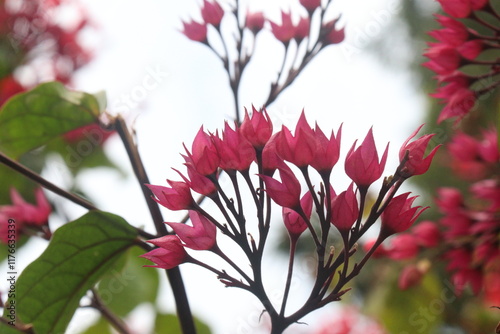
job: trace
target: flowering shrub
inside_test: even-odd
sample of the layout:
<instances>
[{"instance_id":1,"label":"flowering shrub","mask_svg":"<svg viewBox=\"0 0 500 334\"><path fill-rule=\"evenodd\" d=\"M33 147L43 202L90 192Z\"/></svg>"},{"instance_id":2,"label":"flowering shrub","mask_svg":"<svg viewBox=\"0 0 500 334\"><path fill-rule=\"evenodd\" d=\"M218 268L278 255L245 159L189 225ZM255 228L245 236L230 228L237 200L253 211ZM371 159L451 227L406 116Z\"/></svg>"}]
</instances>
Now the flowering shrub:
<instances>
[{"instance_id":1,"label":"flowering shrub","mask_svg":"<svg viewBox=\"0 0 500 334\"><path fill-rule=\"evenodd\" d=\"M185 159L189 178L180 173L184 181L168 181L169 187L148 185L157 202L171 210L188 210L193 226L176 223L167 223L177 235L168 235L148 241L159 247L142 256L155 263L158 268L169 269L186 262L199 265L215 273L222 284L247 290L260 299L271 319L273 333L279 333L306 314L330 302L338 300L348 291L344 286L359 273L371 255L388 236L406 231L426 208L412 205L415 199L407 193L396 196L397 190L408 177L426 172L437 148L424 158L424 152L432 136L427 135L410 142L416 132L401 146L399 166L392 176L385 177L375 204L371 207L369 216L362 222L367 191L383 174L388 153L388 146L379 160L371 128L362 143L357 148L355 142L348 153L344 164L346 173L353 181L348 189L337 194L330 181L330 174L339 159L341 136L341 129L327 137L317 124L314 129L309 126L303 111L293 133L285 126L273 135L271 121L265 110L258 111L254 108L251 118L246 112L243 124L232 129L226 121L223 133L208 134L201 128L193 143L191 152L186 149ZM283 299L280 309L271 303L263 285L261 264L271 223L272 201L282 208L283 222L290 236L290 266ZM293 271L295 250L298 239L306 231L311 235L316 251L317 273L310 297L300 309L287 316L285 310ZM357 251L356 243L372 226L380 216L382 224L378 239L359 263L349 265L351 256ZM234 241L245 254L252 274L245 272L246 265L235 263L217 245L217 230ZM196 259L195 253L187 252L186 248L192 250L208 250L222 258L239 275L235 277L225 269L220 270ZM191 191L205 195L213 201L219 212L208 212L196 203ZM257 215L255 222L248 215L250 209L243 198L242 184L246 185L252 196ZM329 236L332 225L339 232L343 242L343 250L335 253ZM234 190L221 187L219 176L222 171L230 178ZM311 182L313 169L322 180L317 186ZM313 203L318 216L316 221L311 219ZM307 186L303 192L297 173ZM337 282L330 291L331 282Z\"/></svg>"}]
</instances>

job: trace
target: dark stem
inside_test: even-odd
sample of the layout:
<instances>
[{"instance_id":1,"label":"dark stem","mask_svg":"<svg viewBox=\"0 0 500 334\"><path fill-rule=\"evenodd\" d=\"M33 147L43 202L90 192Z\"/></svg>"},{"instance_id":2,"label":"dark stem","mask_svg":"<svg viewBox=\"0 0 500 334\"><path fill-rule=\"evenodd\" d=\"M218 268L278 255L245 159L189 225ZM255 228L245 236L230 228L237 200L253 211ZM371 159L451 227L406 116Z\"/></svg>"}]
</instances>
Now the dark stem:
<instances>
[{"instance_id":1,"label":"dark stem","mask_svg":"<svg viewBox=\"0 0 500 334\"><path fill-rule=\"evenodd\" d=\"M289 262L288 271L283 298L280 312L279 316L283 318L284 314L288 297L291 284L291 282L293 271L294 260L296 247L298 239L298 236L290 236L290 251Z\"/></svg>"},{"instance_id":2,"label":"dark stem","mask_svg":"<svg viewBox=\"0 0 500 334\"><path fill-rule=\"evenodd\" d=\"M113 313L106 307L97 293L94 289L91 289L92 295L92 300L89 306L99 311L117 331L121 334L129 334L131 333L124 322Z\"/></svg>"},{"instance_id":3,"label":"dark stem","mask_svg":"<svg viewBox=\"0 0 500 334\"><path fill-rule=\"evenodd\" d=\"M123 143L137 179L144 196L158 234L161 235L167 235L168 233L159 206L152 198L148 188L144 185L150 183L141 159L136 145L131 135L123 118L119 114L114 120L114 125ZM177 313L183 334L195 334L196 330L186 293L183 280L179 268L175 267L166 271L173 293L176 305Z\"/></svg>"}]
</instances>

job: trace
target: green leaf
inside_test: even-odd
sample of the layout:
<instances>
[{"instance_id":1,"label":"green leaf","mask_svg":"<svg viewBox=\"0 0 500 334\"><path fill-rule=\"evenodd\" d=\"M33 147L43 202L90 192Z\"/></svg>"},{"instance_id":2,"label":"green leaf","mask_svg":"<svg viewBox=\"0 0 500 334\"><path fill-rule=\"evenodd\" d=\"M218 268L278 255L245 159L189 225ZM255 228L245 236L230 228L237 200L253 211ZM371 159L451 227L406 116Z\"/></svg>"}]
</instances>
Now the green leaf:
<instances>
[{"instance_id":1,"label":"green leaf","mask_svg":"<svg viewBox=\"0 0 500 334\"><path fill-rule=\"evenodd\" d=\"M164 333L175 334L182 334L178 319L176 315L172 314L164 314L158 313L155 322L155 331L153 332L160 334ZM198 334L211 334L210 328L204 323L199 320L200 319L195 318L195 326Z\"/></svg>"},{"instance_id":2,"label":"green leaf","mask_svg":"<svg viewBox=\"0 0 500 334\"><path fill-rule=\"evenodd\" d=\"M97 322L92 325L83 332L80 334L93 334L97 333L102 334L112 334L113 332L110 325L108 321L102 317L100 317Z\"/></svg>"},{"instance_id":3,"label":"green leaf","mask_svg":"<svg viewBox=\"0 0 500 334\"><path fill-rule=\"evenodd\" d=\"M126 253L126 264L120 268L113 268L107 272L99 283L97 290L104 304L114 312L118 316L125 316L133 310L138 305L145 302L154 303L158 294L159 286L159 271L155 270L146 270L142 266L151 262L143 258L139 258L139 255L144 254L144 250L138 247L133 247Z\"/></svg>"},{"instance_id":4,"label":"green leaf","mask_svg":"<svg viewBox=\"0 0 500 334\"><path fill-rule=\"evenodd\" d=\"M50 333L63 333L79 304L80 300L87 290L94 286L103 274L110 268L111 264L133 244L136 237L135 229L120 217L109 213L92 211L72 222L67 224L56 230L50 243L42 255L28 266L18 278L16 286L16 296L11 299L17 304L16 313L22 323L33 325L35 333L39 334Z\"/></svg>"},{"instance_id":5,"label":"green leaf","mask_svg":"<svg viewBox=\"0 0 500 334\"><path fill-rule=\"evenodd\" d=\"M0 112L0 150L14 158L18 158L22 154L45 144L52 139L60 135L95 121L101 112L105 103L101 93L96 96L82 92L71 91L67 89L60 82L51 82L42 84L27 92L15 96L5 103Z\"/></svg>"}]
</instances>

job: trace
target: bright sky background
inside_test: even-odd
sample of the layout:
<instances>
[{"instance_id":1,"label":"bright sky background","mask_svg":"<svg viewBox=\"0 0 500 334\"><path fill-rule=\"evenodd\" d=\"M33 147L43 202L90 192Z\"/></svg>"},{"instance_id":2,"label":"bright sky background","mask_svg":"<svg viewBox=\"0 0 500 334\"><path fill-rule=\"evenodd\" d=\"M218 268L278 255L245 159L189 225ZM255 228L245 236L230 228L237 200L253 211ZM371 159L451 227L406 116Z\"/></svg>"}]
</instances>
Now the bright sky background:
<instances>
[{"instance_id":1,"label":"bright sky background","mask_svg":"<svg viewBox=\"0 0 500 334\"><path fill-rule=\"evenodd\" d=\"M152 183L165 185L165 178L179 179L171 167L182 168L182 143L189 145L202 124L211 132L223 126L223 120L233 118L233 103L226 76L221 63L206 46L190 41L179 32L182 20L199 19L199 0L174 1L87 0L82 2L98 26L99 36L89 35L89 39L95 46L95 59L78 74L75 83L76 88L90 92L107 91L110 112L123 112L134 125L140 150ZM310 124L317 122L325 132L343 125L342 151L344 155L356 138L362 139L373 124L375 139L380 150L390 141L387 175L393 171L397 163L397 153L401 144L423 119L425 100L413 91L409 74L394 71L380 65L374 56L364 49L372 37L379 37L399 8L399 0L334 0L332 16L342 13L341 26L346 25L346 39L343 44L329 47L310 63L296 81L268 110L278 129L280 122L293 127L303 107ZM247 293L223 287L213 275L190 265L181 266L194 313L211 326L214 333L258 333L254 329L248 331L263 307ZM151 232L150 218L137 184L130 170L127 158L118 138L113 138L105 148L114 161L131 175L125 178L107 170L87 172L78 182L102 209L121 215L134 225L146 224ZM276 74L283 51L282 45L274 43L268 32L257 40L256 55L243 79L242 101L246 107L261 104L270 80ZM279 8L295 7L298 0L277 1L253 0L250 8L258 9L265 5L270 15L279 20ZM154 88L149 87L143 100L130 107L124 96L133 94L144 87L144 79L152 72L161 73ZM286 260L282 255L268 254L271 258L264 262L272 277L285 278ZM296 297L308 294L307 267L298 265L292 293ZM340 159L334 188L341 192L349 184L342 176L343 168ZM174 309L170 290L167 286L162 297L166 311ZM47 173L59 184L64 184L64 177L57 166ZM144 309L133 319L138 331L141 327L148 312ZM183 215L165 211L166 221L174 221ZM394 54L400 57L408 52L399 45L394 45ZM67 333L76 333L82 328L77 320ZM269 290L282 292L282 281ZM312 324L305 330L314 326L311 317L303 320ZM84 212L76 209L75 217Z\"/></svg>"}]
</instances>

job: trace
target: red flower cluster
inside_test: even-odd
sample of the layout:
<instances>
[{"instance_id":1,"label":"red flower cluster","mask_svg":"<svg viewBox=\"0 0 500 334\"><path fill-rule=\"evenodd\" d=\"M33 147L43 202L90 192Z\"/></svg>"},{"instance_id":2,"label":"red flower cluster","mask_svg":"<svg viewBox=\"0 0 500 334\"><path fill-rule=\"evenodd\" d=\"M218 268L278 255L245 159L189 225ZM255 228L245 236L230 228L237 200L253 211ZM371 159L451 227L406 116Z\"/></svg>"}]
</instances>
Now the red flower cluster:
<instances>
[{"instance_id":1,"label":"red flower cluster","mask_svg":"<svg viewBox=\"0 0 500 334\"><path fill-rule=\"evenodd\" d=\"M41 81L56 80L68 83L74 72L89 61L91 57L90 53L81 44L79 37L80 32L88 25L88 19L83 10L75 0L52 1L26 0L13 7L8 1L1 1L0 6L0 33L8 42L4 45L13 45L12 49L3 48L3 52L11 52L3 58L11 61L6 64L5 72L0 73L0 79L8 78L19 64L23 64L26 71L31 71L30 75L34 80L25 84L33 85ZM71 27L61 25L57 19L62 7L69 8L74 8L79 12L79 17L75 18ZM1 96L0 105L5 101L6 96ZM5 81L0 87L3 91ZM17 88L14 93L20 92Z\"/></svg>"},{"instance_id":2,"label":"red flower cluster","mask_svg":"<svg viewBox=\"0 0 500 334\"><path fill-rule=\"evenodd\" d=\"M311 1L299 1L307 11L309 15L305 17L300 17L297 23L293 22L291 13L282 11L281 14L281 23L274 22L265 18L262 12L247 12L244 27L248 29L255 35L263 29L266 22L269 22L272 34L281 42L287 44L294 39L299 43L310 35L310 21L313 14L317 9L321 7L321 2L317 0ZM201 15L203 19L202 23L194 21L187 22L183 22L183 34L190 39L197 42L208 43L207 37L208 27L210 24L219 30L221 22L224 16L224 11L217 1L213 1L204 0ZM335 28L338 19L323 24L320 34L322 42L326 45L340 43L344 38L344 28L338 30Z\"/></svg>"},{"instance_id":3,"label":"red flower cluster","mask_svg":"<svg viewBox=\"0 0 500 334\"><path fill-rule=\"evenodd\" d=\"M436 15L437 21L441 24L442 28L429 33L437 42L429 43L429 49L423 54L430 60L423 65L437 74L436 78L440 86L437 92L431 96L442 99L446 105L441 112L438 121L453 118L461 119L473 108L478 98L483 94L495 88L499 83L497 76L500 70L498 59L486 60L477 58L486 50L499 48L500 16L490 4L488 0L475 1L469 0L440 0L443 10L450 16ZM468 65L480 65L484 67L484 74L474 76L466 74L461 69ZM463 22L456 19L468 18L492 33L484 35L469 27ZM496 18L497 24L484 21L478 11L488 12L491 16Z\"/></svg>"},{"instance_id":4,"label":"red flower cluster","mask_svg":"<svg viewBox=\"0 0 500 334\"><path fill-rule=\"evenodd\" d=\"M497 140L497 132L493 129L482 132L483 138L477 139L463 133L457 133L447 147L451 157L451 167L461 175L472 180L480 180L470 185L468 193L463 193L457 188L439 188L436 203L443 215L436 223L429 221L422 222L414 227L410 232L397 235L390 240L390 244L379 249L376 255L398 260L414 259L425 250L438 248L447 264L446 268L450 273L458 294L469 284L475 294L484 289L486 300L495 305L500 303L500 241L499 237L500 225L500 178L500 152ZM400 278L400 287L407 288L418 283L426 270L426 266L410 264L403 271Z\"/></svg>"},{"instance_id":5,"label":"red flower cluster","mask_svg":"<svg viewBox=\"0 0 500 334\"><path fill-rule=\"evenodd\" d=\"M52 210L52 209L41 189L35 189L36 206L26 202L17 191L16 189L12 188L11 191L11 197L12 205L4 205L0 206L0 241L7 243L8 241L8 223L9 219L15 220L16 234L18 237L24 228L29 226L37 228L48 224L48 218Z\"/></svg>"},{"instance_id":6,"label":"red flower cluster","mask_svg":"<svg viewBox=\"0 0 500 334\"><path fill-rule=\"evenodd\" d=\"M341 135L341 129L327 137L317 124L314 129L309 126L303 111L293 133L285 126L272 137L273 126L265 110L257 111L254 107L252 118L246 113L244 121L240 127L231 128L226 121L223 133L208 134L201 128L195 138L190 152L187 148L185 158L188 176L181 175L184 181L168 181L170 187L148 185L154 195L157 202L171 210L194 210L193 228L183 228L170 224L187 247L194 249L185 239L194 235L191 231L206 231L208 225L215 230L214 220L196 205L190 190L209 196L216 201L225 193L218 185L216 180L220 169L231 175L236 175L236 171L248 177L252 163L256 160L265 192L272 200L283 208L283 220L291 236L297 237L308 228L312 228L309 221L312 211L312 203L325 203L326 198L331 202L324 207L332 225L336 227L342 234L347 235L359 217L360 207L357 197L358 190L354 188L354 183L366 190L370 185L381 177L385 164L387 148L379 162L371 128L362 144L356 149L352 147L347 156L345 163L346 172L353 182L348 189L337 195L329 183L329 175L339 159ZM408 197L409 192L393 198L394 190L382 212L382 223L381 238L385 239L392 234L399 233L409 228L424 209L419 206L411 207L415 197ZM403 179L412 175L424 173L428 168L435 151L424 158L423 151L429 142L430 136L424 136L408 144L415 133L404 144L401 149L406 154L400 158L402 165L398 170L414 171L404 176L399 176ZM328 184L331 193L320 201L310 188L301 199L302 187L292 168L285 161L294 165L307 174L308 166L314 167ZM215 233L210 232L205 237L211 240L203 249L208 249L215 244ZM167 256L178 256L177 252L163 254ZM272 176L277 169L280 180ZM202 219L203 224L195 222ZM217 224L218 228L224 224Z\"/></svg>"}]
</instances>

